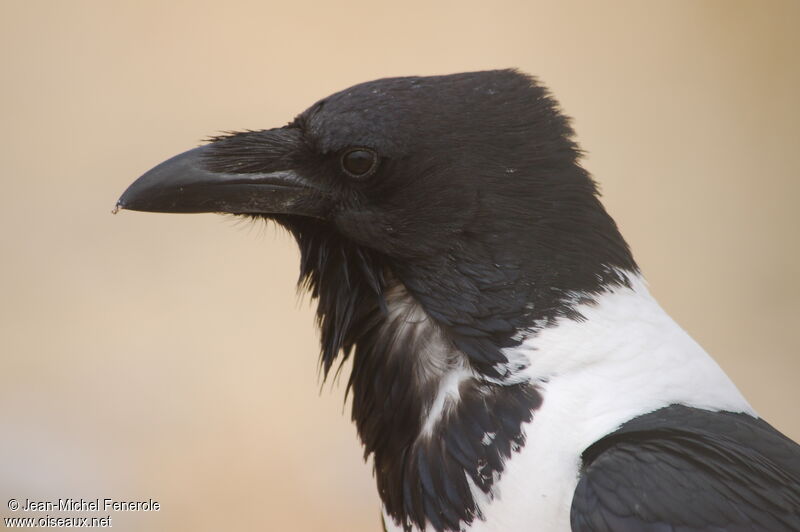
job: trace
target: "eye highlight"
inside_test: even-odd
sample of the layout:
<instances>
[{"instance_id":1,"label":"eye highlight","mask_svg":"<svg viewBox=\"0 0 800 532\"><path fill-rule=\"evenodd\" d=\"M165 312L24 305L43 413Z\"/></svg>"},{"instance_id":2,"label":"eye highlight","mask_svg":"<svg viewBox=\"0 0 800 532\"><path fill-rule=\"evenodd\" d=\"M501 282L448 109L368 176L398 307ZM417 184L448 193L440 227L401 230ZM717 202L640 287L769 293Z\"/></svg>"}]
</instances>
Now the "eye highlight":
<instances>
[{"instance_id":1,"label":"eye highlight","mask_svg":"<svg viewBox=\"0 0 800 532\"><path fill-rule=\"evenodd\" d=\"M358 179L363 179L372 175L378 167L378 156L373 150L366 148L354 148L345 152L341 157L341 166L344 172L350 177Z\"/></svg>"}]
</instances>

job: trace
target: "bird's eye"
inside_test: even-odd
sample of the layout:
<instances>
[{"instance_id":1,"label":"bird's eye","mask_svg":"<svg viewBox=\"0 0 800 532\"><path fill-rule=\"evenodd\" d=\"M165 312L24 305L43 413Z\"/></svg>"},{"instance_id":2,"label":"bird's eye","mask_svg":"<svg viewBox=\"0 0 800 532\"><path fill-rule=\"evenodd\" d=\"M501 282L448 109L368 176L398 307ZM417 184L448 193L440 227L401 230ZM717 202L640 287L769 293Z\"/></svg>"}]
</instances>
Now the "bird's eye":
<instances>
[{"instance_id":1,"label":"bird's eye","mask_svg":"<svg viewBox=\"0 0 800 532\"><path fill-rule=\"evenodd\" d=\"M372 175L378 167L378 155L373 151L366 148L357 148L349 150L342 155L341 161L341 165L345 173L352 178L363 179Z\"/></svg>"}]
</instances>

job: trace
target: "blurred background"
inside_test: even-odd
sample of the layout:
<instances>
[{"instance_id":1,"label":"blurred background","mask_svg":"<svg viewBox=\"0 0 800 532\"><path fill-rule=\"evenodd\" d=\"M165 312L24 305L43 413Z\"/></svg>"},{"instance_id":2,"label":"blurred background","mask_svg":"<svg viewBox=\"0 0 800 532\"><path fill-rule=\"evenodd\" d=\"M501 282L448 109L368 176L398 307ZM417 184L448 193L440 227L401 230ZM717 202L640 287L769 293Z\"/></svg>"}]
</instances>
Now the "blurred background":
<instances>
[{"instance_id":1,"label":"blurred background","mask_svg":"<svg viewBox=\"0 0 800 532\"><path fill-rule=\"evenodd\" d=\"M0 175L3 193L0 227L0 516L7 517L6 499L104 498L160 501L160 512L113 514L117 530L190 531L221 530L378 531L379 502L343 398L344 384L321 384L317 368L318 342L308 297L298 299L294 288L299 258L293 242L281 231L214 215L110 214L116 200L131 181L155 164L221 131L278 127L318 99L355 83L385 76L444 73L515 66L540 78L563 104L587 153L584 163L601 184L606 207L617 220L660 302L723 366L762 415L791 438L800 439L799 341L800 259L798 197L800 121L800 3L793 1L552 1L443 2L87 1L1 0L0 5Z\"/></svg>"}]
</instances>

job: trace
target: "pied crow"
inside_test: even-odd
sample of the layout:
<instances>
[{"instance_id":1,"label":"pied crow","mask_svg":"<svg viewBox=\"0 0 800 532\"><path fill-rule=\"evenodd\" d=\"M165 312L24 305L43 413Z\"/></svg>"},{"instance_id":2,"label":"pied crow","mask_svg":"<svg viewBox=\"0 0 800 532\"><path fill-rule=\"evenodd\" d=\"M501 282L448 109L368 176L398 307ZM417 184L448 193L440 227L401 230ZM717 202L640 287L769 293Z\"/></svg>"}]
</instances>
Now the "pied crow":
<instances>
[{"instance_id":1,"label":"pied crow","mask_svg":"<svg viewBox=\"0 0 800 532\"><path fill-rule=\"evenodd\" d=\"M722 370L653 300L625 241L599 201L597 186L583 166L570 124L549 92L536 80L514 69L437 76L390 78L359 84L320 100L284 127L223 135L160 164L135 181L118 200L118 208L143 211L229 213L276 221L294 235L301 251L300 282L318 302L322 368L326 375L338 360L353 359L348 389L352 396L352 415L367 456L371 458L388 531L703 531L800 530L800 447L761 419Z\"/></svg>"}]
</instances>

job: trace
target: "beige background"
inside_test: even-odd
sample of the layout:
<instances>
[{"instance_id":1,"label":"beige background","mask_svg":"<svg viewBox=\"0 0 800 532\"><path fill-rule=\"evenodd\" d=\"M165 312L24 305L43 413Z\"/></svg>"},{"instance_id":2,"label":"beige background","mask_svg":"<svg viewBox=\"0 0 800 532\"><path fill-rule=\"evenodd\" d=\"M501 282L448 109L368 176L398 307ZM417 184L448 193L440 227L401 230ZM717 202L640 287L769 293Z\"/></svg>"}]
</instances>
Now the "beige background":
<instances>
[{"instance_id":1,"label":"beige background","mask_svg":"<svg viewBox=\"0 0 800 532\"><path fill-rule=\"evenodd\" d=\"M113 514L116 530L198 531L223 530L377 530L378 500L343 401L342 385L320 387L316 366L317 342L309 301L296 299L297 251L285 233L212 215L109 214L115 200L133 179L160 161L221 130L280 126L317 99L354 83L388 75L431 74L514 66L539 76L560 99L588 153L585 165L601 183L606 205L621 226L656 294L670 313L714 355L765 418L792 437L800 438L798 374L799 217L800 61L800 3L794 1L548 2L208 2L1 1L0 6L0 165L3 197L0 212L0 516L12 515L5 506L7 498L105 497L160 500L158 514Z\"/></svg>"}]
</instances>

